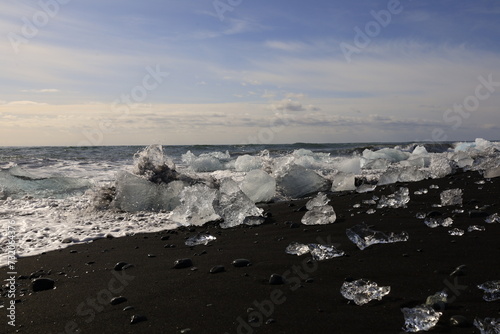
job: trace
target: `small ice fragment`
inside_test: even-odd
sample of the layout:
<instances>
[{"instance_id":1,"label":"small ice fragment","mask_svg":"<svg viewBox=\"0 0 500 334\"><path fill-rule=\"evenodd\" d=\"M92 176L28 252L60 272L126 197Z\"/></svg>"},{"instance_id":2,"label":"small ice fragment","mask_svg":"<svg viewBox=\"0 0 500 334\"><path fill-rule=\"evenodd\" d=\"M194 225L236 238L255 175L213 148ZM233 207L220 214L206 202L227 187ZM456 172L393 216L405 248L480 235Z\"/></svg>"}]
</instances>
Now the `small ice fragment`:
<instances>
[{"instance_id":1,"label":"small ice fragment","mask_svg":"<svg viewBox=\"0 0 500 334\"><path fill-rule=\"evenodd\" d=\"M349 239L358 246L358 248L362 250L369 246L380 243L390 243L407 241L409 237L406 231L399 234L395 234L392 232L388 235L383 232L370 229L365 223L361 223L350 228L346 229L346 233Z\"/></svg>"},{"instance_id":2,"label":"small ice fragment","mask_svg":"<svg viewBox=\"0 0 500 334\"><path fill-rule=\"evenodd\" d=\"M458 228L454 228L450 230L449 229L448 233L453 236L461 236L466 232L463 230Z\"/></svg>"},{"instance_id":3,"label":"small ice fragment","mask_svg":"<svg viewBox=\"0 0 500 334\"><path fill-rule=\"evenodd\" d=\"M361 206L361 204L357 203L353 205L353 208L360 208Z\"/></svg>"},{"instance_id":4,"label":"small ice fragment","mask_svg":"<svg viewBox=\"0 0 500 334\"><path fill-rule=\"evenodd\" d=\"M376 201L372 199L368 200L363 200L362 203L366 205L375 205L376 203Z\"/></svg>"},{"instance_id":5,"label":"small ice fragment","mask_svg":"<svg viewBox=\"0 0 500 334\"><path fill-rule=\"evenodd\" d=\"M496 319L492 318L486 318L482 319L476 318L474 321L474 326L480 330L480 334L500 334L500 318Z\"/></svg>"},{"instance_id":6,"label":"small ice fragment","mask_svg":"<svg viewBox=\"0 0 500 334\"><path fill-rule=\"evenodd\" d=\"M334 246L330 245L313 244L309 244L310 253L311 253L313 260L317 261L321 261L337 257L343 256L345 253L341 250L337 250Z\"/></svg>"},{"instance_id":7,"label":"small ice fragment","mask_svg":"<svg viewBox=\"0 0 500 334\"><path fill-rule=\"evenodd\" d=\"M464 213L464 210L462 209L456 209L451 212L455 214L460 214Z\"/></svg>"},{"instance_id":8,"label":"small ice fragment","mask_svg":"<svg viewBox=\"0 0 500 334\"><path fill-rule=\"evenodd\" d=\"M217 237L207 234L200 234L198 235L192 236L188 238L185 242L186 245L189 246L202 245L206 245L210 242L217 239L215 238Z\"/></svg>"},{"instance_id":9,"label":"small ice fragment","mask_svg":"<svg viewBox=\"0 0 500 334\"><path fill-rule=\"evenodd\" d=\"M300 256L310 252L309 246L304 244L296 243L298 242L294 242L290 244L289 244L286 249L285 251L287 254L296 255Z\"/></svg>"},{"instance_id":10,"label":"small ice fragment","mask_svg":"<svg viewBox=\"0 0 500 334\"><path fill-rule=\"evenodd\" d=\"M414 192L415 195L420 195L427 194L428 192L428 190L424 188L425 189L420 189Z\"/></svg>"},{"instance_id":11,"label":"small ice fragment","mask_svg":"<svg viewBox=\"0 0 500 334\"><path fill-rule=\"evenodd\" d=\"M433 307L432 306L435 304L440 302L445 303L449 302L448 301L448 295L445 291L442 291L438 292L433 295L427 297L425 305Z\"/></svg>"},{"instance_id":12,"label":"small ice fragment","mask_svg":"<svg viewBox=\"0 0 500 334\"><path fill-rule=\"evenodd\" d=\"M431 228L435 228L439 226L448 227L452 225L453 223L453 219L450 217L444 219L438 218L429 218L424 221L424 222L427 226Z\"/></svg>"},{"instance_id":13,"label":"small ice fragment","mask_svg":"<svg viewBox=\"0 0 500 334\"><path fill-rule=\"evenodd\" d=\"M441 205L444 206L458 205L462 205L462 190L457 188L458 189L451 189L443 191L440 195L441 201Z\"/></svg>"},{"instance_id":14,"label":"small ice fragment","mask_svg":"<svg viewBox=\"0 0 500 334\"><path fill-rule=\"evenodd\" d=\"M487 223L500 223L500 215L499 217L498 213L495 213L491 215L486 218L485 221Z\"/></svg>"},{"instance_id":15,"label":"small ice fragment","mask_svg":"<svg viewBox=\"0 0 500 334\"><path fill-rule=\"evenodd\" d=\"M476 225L472 225L470 226L469 226L467 231L469 232L478 231L485 231L485 227L484 226Z\"/></svg>"},{"instance_id":16,"label":"small ice fragment","mask_svg":"<svg viewBox=\"0 0 500 334\"><path fill-rule=\"evenodd\" d=\"M372 208L366 211L367 214L372 214L376 213L376 210Z\"/></svg>"},{"instance_id":17,"label":"small ice fragment","mask_svg":"<svg viewBox=\"0 0 500 334\"><path fill-rule=\"evenodd\" d=\"M321 261L342 256L346 253L344 251L336 249L333 245L326 245L316 244L312 243L307 245L294 242L287 246L285 251L287 254L296 255L300 256L311 252L312 258L316 261Z\"/></svg>"},{"instance_id":18,"label":"small ice fragment","mask_svg":"<svg viewBox=\"0 0 500 334\"><path fill-rule=\"evenodd\" d=\"M427 331L434 327L438 321L443 312L436 312L431 306L425 305L420 305L413 308L402 308L401 311L403 312L405 320L405 324L403 328L406 332L410 332Z\"/></svg>"},{"instance_id":19,"label":"small ice fragment","mask_svg":"<svg viewBox=\"0 0 500 334\"><path fill-rule=\"evenodd\" d=\"M476 181L475 184L481 185L485 184L485 180L478 180L480 181Z\"/></svg>"},{"instance_id":20,"label":"small ice fragment","mask_svg":"<svg viewBox=\"0 0 500 334\"><path fill-rule=\"evenodd\" d=\"M439 186L437 185L431 185L430 184L429 189L439 189Z\"/></svg>"},{"instance_id":21,"label":"small ice fragment","mask_svg":"<svg viewBox=\"0 0 500 334\"><path fill-rule=\"evenodd\" d=\"M319 192L316 197L313 198L306 203L306 207L308 210L312 210L315 207L320 207L324 206L328 204L330 200L328 199L326 194L321 192Z\"/></svg>"},{"instance_id":22,"label":"small ice fragment","mask_svg":"<svg viewBox=\"0 0 500 334\"><path fill-rule=\"evenodd\" d=\"M396 208L405 207L406 205L410 200L409 193L409 189L405 187L403 187L393 193L387 196L382 195L378 203L377 208L383 208L387 207L392 208Z\"/></svg>"},{"instance_id":23,"label":"small ice fragment","mask_svg":"<svg viewBox=\"0 0 500 334\"><path fill-rule=\"evenodd\" d=\"M385 295L389 294L390 290L390 286L383 286L379 287L376 283L369 280L363 279L359 279L351 282L344 282L340 290L340 292L344 298L354 301L356 305L362 305L367 303L374 299L381 300Z\"/></svg>"},{"instance_id":24,"label":"small ice fragment","mask_svg":"<svg viewBox=\"0 0 500 334\"><path fill-rule=\"evenodd\" d=\"M498 281L488 281L482 284L478 285L478 288L484 290L484 294L483 299L486 301L492 301L499 300L500 298L500 280L496 280Z\"/></svg>"},{"instance_id":25,"label":"small ice fragment","mask_svg":"<svg viewBox=\"0 0 500 334\"><path fill-rule=\"evenodd\" d=\"M416 217L418 219L425 219L426 217L426 213L422 212L417 212Z\"/></svg>"}]
</instances>

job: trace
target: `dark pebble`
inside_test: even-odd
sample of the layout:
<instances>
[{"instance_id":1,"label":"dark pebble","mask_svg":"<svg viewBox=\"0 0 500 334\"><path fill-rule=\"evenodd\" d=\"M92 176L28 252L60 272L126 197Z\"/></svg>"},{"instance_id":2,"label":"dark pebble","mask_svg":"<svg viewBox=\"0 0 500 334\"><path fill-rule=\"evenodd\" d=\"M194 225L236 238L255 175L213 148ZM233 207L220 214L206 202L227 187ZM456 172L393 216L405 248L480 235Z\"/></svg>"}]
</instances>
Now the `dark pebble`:
<instances>
[{"instance_id":1,"label":"dark pebble","mask_svg":"<svg viewBox=\"0 0 500 334\"><path fill-rule=\"evenodd\" d=\"M74 254L75 253L79 253L75 250L70 250L70 252L68 253Z\"/></svg>"},{"instance_id":2,"label":"dark pebble","mask_svg":"<svg viewBox=\"0 0 500 334\"><path fill-rule=\"evenodd\" d=\"M135 324L140 322L145 321L147 320L146 316L140 315L133 315L130 322L131 324Z\"/></svg>"},{"instance_id":3,"label":"dark pebble","mask_svg":"<svg viewBox=\"0 0 500 334\"><path fill-rule=\"evenodd\" d=\"M216 273L220 273L225 271L225 267L221 265L217 265L215 266L210 269L210 273L214 274Z\"/></svg>"},{"instance_id":4,"label":"dark pebble","mask_svg":"<svg viewBox=\"0 0 500 334\"><path fill-rule=\"evenodd\" d=\"M114 270L116 271L125 270L129 268L133 267L133 265L125 262L119 262L114 266Z\"/></svg>"},{"instance_id":5,"label":"dark pebble","mask_svg":"<svg viewBox=\"0 0 500 334\"><path fill-rule=\"evenodd\" d=\"M280 275L276 274L272 274L269 279L269 284L272 285L281 285L285 283L285 279Z\"/></svg>"},{"instance_id":6,"label":"dark pebble","mask_svg":"<svg viewBox=\"0 0 500 334\"><path fill-rule=\"evenodd\" d=\"M268 325L276 322L276 320L272 318L270 318L264 323Z\"/></svg>"},{"instance_id":7,"label":"dark pebble","mask_svg":"<svg viewBox=\"0 0 500 334\"><path fill-rule=\"evenodd\" d=\"M238 267L246 267L251 265L251 262L247 259L235 259L232 263L233 266Z\"/></svg>"},{"instance_id":8,"label":"dark pebble","mask_svg":"<svg viewBox=\"0 0 500 334\"><path fill-rule=\"evenodd\" d=\"M162 236L161 239L163 241L171 239L170 238L170 236Z\"/></svg>"},{"instance_id":9,"label":"dark pebble","mask_svg":"<svg viewBox=\"0 0 500 334\"><path fill-rule=\"evenodd\" d=\"M153 254L151 254L146 255L150 258L154 258L157 256Z\"/></svg>"},{"instance_id":10,"label":"dark pebble","mask_svg":"<svg viewBox=\"0 0 500 334\"><path fill-rule=\"evenodd\" d=\"M490 214L488 212L479 210L472 210L468 212L469 217L472 218L484 218L489 216Z\"/></svg>"},{"instance_id":11,"label":"dark pebble","mask_svg":"<svg viewBox=\"0 0 500 334\"><path fill-rule=\"evenodd\" d=\"M117 305L125 302L128 300L125 297L121 296L117 297L115 297L111 299L110 304L113 305Z\"/></svg>"},{"instance_id":12,"label":"dark pebble","mask_svg":"<svg viewBox=\"0 0 500 334\"><path fill-rule=\"evenodd\" d=\"M441 216L442 214L441 212L437 211L431 211L427 213L426 217L432 218L433 217Z\"/></svg>"},{"instance_id":13,"label":"dark pebble","mask_svg":"<svg viewBox=\"0 0 500 334\"><path fill-rule=\"evenodd\" d=\"M87 265L91 265L95 263L95 261L91 261L84 263Z\"/></svg>"},{"instance_id":14,"label":"dark pebble","mask_svg":"<svg viewBox=\"0 0 500 334\"><path fill-rule=\"evenodd\" d=\"M302 225L301 224L294 222L290 224L290 228L292 229L294 228L298 228Z\"/></svg>"},{"instance_id":15,"label":"dark pebble","mask_svg":"<svg viewBox=\"0 0 500 334\"><path fill-rule=\"evenodd\" d=\"M455 269L450 275L451 276L464 276L466 273L466 265L461 265L456 268Z\"/></svg>"},{"instance_id":16,"label":"dark pebble","mask_svg":"<svg viewBox=\"0 0 500 334\"><path fill-rule=\"evenodd\" d=\"M185 259L179 259L174 262L174 268L177 269L187 268L193 266L193 264L192 260L188 258L183 258Z\"/></svg>"},{"instance_id":17,"label":"dark pebble","mask_svg":"<svg viewBox=\"0 0 500 334\"><path fill-rule=\"evenodd\" d=\"M129 311L134 309L134 307L132 306L127 306L123 308L123 311Z\"/></svg>"},{"instance_id":18,"label":"dark pebble","mask_svg":"<svg viewBox=\"0 0 500 334\"><path fill-rule=\"evenodd\" d=\"M303 212L308 211L306 207L307 206L303 206L299 208L293 211L297 212Z\"/></svg>"},{"instance_id":19,"label":"dark pebble","mask_svg":"<svg viewBox=\"0 0 500 334\"><path fill-rule=\"evenodd\" d=\"M450 318L450 325L456 327L470 327L471 325L470 321L465 317L461 315L455 315Z\"/></svg>"},{"instance_id":20,"label":"dark pebble","mask_svg":"<svg viewBox=\"0 0 500 334\"><path fill-rule=\"evenodd\" d=\"M32 283L32 288L34 292L49 290L54 288L55 284L54 280L47 278L36 278Z\"/></svg>"}]
</instances>

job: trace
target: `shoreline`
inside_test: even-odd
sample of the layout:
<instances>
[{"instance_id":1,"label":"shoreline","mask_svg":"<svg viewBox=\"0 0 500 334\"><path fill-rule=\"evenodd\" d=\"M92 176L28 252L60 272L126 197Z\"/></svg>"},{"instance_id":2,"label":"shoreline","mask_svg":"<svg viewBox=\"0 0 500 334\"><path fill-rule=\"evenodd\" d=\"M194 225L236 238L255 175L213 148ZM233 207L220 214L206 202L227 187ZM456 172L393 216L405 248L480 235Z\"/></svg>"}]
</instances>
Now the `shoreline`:
<instances>
[{"instance_id":1,"label":"shoreline","mask_svg":"<svg viewBox=\"0 0 500 334\"><path fill-rule=\"evenodd\" d=\"M449 302L433 332L468 333L480 331L472 327L454 327L448 322L453 315L462 315L471 323L475 317L499 318L499 301L487 302L482 299L483 291L476 286L487 281L500 279L500 224L486 224L483 217L470 217L468 212L480 209L490 214L500 213L500 178L495 178L480 185L475 182L485 179L478 172L459 172L441 179L429 179L412 183L400 183L377 187L373 193L339 193L327 194L337 215L336 223L325 225L302 225L300 221L305 212L302 208L309 199L280 202L260 205L268 214L264 225L222 229L213 224L110 239L103 239L21 259L15 264L16 279L15 327L9 326L5 314L0 325L0 333L313 333L358 333L367 329L374 333L400 333L404 324L401 308L422 304L428 296L444 289L449 290ZM346 278L365 278L384 286L391 286L391 292L381 300L358 306L342 297L339 291ZM346 229L362 222L384 232L409 232L409 241L377 245L360 250L345 236ZM347 255L315 263L308 255L297 256L286 254L285 249L292 242L333 244ZM406 208L383 208L370 215L365 212L373 206L363 204L357 209L353 205L377 196L392 194L401 186L409 187L411 199ZM417 212L428 213L433 211L441 213L443 218L452 217L455 223L450 227L429 228L415 216ZM440 192L455 188L463 189L463 206L432 207L440 202ZM218 239L207 244L189 247L184 244L186 238L206 231ZM55 281L55 289L33 292L29 277L39 276ZM174 260L190 258L194 266L174 270ZM285 283L277 285L268 284L271 274L285 276ZM234 267L232 261L244 258L253 264L247 267ZM117 271L112 268L121 261L134 265L126 270ZM466 230L464 236L452 236L447 233L452 227ZM469 225L483 225L487 231L466 232ZM118 295L127 298L123 303L111 305L110 300ZM449 276L460 265L466 266L462 276ZM145 316L135 324L129 324L133 315ZM209 273L214 266L224 266L223 272ZM415 190L428 189L428 194L414 195ZM8 266L0 269L3 277L8 278ZM429 185L439 185L439 189L429 189ZM456 209L463 209L464 213L452 213ZM2 296L9 291L3 285ZM3 298L5 307L10 298ZM134 309L123 310L128 305Z\"/></svg>"}]
</instances>

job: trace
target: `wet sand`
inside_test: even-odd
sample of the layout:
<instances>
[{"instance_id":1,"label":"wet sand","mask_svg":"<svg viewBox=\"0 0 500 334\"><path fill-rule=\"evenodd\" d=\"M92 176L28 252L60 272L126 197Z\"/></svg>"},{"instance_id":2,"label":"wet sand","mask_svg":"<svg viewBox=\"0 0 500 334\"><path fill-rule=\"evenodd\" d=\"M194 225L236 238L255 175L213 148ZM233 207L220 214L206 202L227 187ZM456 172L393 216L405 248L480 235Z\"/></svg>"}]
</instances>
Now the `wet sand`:
<instances>
[{"instance_id":1,"label":"wet sand","mask_svg":"<svg viewBox=\"0 0 500 334\"><path fill-rule=\"evenodd\" d=\"M2 292L4 307L1 312L0 333L292 333L401 333L404 322L401 307L411 307L424 303L428 296L444 289L448 290L449 300L438 324L432 331L438 333L480 333L473 327L455 327L450 325L450 317L463 314L471 323L477 317L500 318L500 301L486 302L477 284L500 279L500 224L486 224L483 217L469 217L469 211L480 209L491 214L500 211L500 178L490 179L483 186L475 183L484 178L476 172L459 173L442 179L378 187L374 192L361 194L352 193L328 194L338 218L334 224L310 226L300 224L306 199L261 205L268 215L265 224L253 227L245 226L229 229L221 229L214 225L101 240L19 260L15 267L17 288L16 294L15 327L8 326L6 288ZM346 278L365 278L392 289L382 300L358 306L342 297L339 290ZM374 245L360 251L346 236L346 229L362 222L384 232L409 232L408 242ZM312 262L309 255L298 256L286 254L285 249L291 242L310 243L329 243L346 252L346 256L319 262ZM353 208L355 204L379 195L392 193L402 186L409 187L411 199L406 208L392 209L376 209L375 214L368 214L369 205ZM415 213L437 211L455 220L452 227L428 228ZM431 204L439 204L442 190L463 188L463 205L433 208ZM207 245L189 247L184 244L186 238L206 231L218 238ZM33 292L29 275L49 278L55 281L55 289ZM174 269L174 260L190 258L194 267ZM279 285L268 284L271 274L286 276L286 283ZM242 258L250 260L252 266L234 267L231 261ZM448 230L456 227L466 230L464 236L450 236ZM469 225L483 225L487 231L467 232ZM126 297L126 302L111 306L110 299L118 296ZM134 265L124 270L113 270L118 261ZM460 275L449 276L459 265L467 265ZM216 264L225 267L223 272L209 273ZM423 188L429 189L427 194L414 196L414 191ZM0 274L9 279L8 268L1 268ZM138 323L130 324L132 315L140 315ZM429 185L439 185L439 189L430 189ZM465 213L452 213L457 209L463 209Z\"/></svg>"}]
</instances>

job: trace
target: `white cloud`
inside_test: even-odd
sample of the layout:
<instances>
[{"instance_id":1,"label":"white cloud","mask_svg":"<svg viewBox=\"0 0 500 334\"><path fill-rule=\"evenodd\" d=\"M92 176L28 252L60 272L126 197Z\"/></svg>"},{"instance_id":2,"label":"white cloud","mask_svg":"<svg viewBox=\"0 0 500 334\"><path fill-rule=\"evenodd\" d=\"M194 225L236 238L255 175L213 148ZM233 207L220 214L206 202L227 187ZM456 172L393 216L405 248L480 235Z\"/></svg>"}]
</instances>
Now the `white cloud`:
<instances>
[{"instance_id":1,"label":"white cloud","mask_svg":"<svg viewBox=\"0 0 500 334\"><path fill-rule=\"evenodd\" d=\"M290 52L296 52L301 51L306 49L306 45L300 42L292 42L278 41L274 40L272 41L266 41L265 44L266 47L273 49Z\"/></svg>"},{"instance_id":2,"label":"white cloud","mask_svg":"<svg viewBox=\"0 0 500 334\"><path fill-rule=\"evenodd\" d=\"M30 89L28 90L21 90L21 92L36 93L56 93L61 91L58 89Z\"/></svg>"},{"instance_id":3,"label":"white cloud","mask_svg":"<svg viewBox=\"0 0 500 334\"><path fill-rule=\"evenodd\" d=\"M23 101L12 101L7 103L7 105L13 106L22 105L37 105L35 106L47 105L47 103L44 103L32 101L25 100Z\"/></svg>"}]
</instances>

